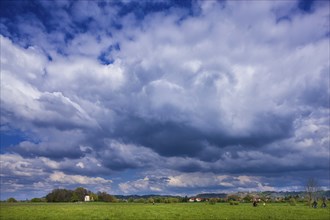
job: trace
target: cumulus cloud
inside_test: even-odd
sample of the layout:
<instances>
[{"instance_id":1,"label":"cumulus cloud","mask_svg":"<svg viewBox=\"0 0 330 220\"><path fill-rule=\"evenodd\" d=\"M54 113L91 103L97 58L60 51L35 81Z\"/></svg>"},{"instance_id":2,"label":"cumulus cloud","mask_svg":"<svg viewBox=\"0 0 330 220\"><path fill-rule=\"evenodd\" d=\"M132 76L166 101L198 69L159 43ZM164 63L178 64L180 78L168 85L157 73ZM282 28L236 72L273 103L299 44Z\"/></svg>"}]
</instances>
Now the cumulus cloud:
<instances>
[{"instance_id":1,"label":"cumulus cloud","mask_svg":"<svg viewBox=\"0 0 330 220\"><path fill-rule=\"evenodd\" d=\"M123 192L127 194L140 193L146 193L150 192L155 193L164 193L164 190L168 181L168 177L166 177L147 176L142 179L139 179L131 181L124 182L119 184L119 189Z\"/></svg>"},{"instance_id":2,"label":"cumulus cloud","mask_svg":"<svg viewBox=\"0 0 330 220\"><path fill-rule=\"evenodd\" d=\"M202 192L208 192L212 191L219 192L232 192L236 190L261 190L259 191L275 190L275 188L270 185L269 181L271 180L258 176L249 176L243 175L239 176L225 175L219 175L212 173L207 173L196 172L192 173L178 173L175 175L168 176L154 175L145 176L144 178L131 181L124 182L119 184L120 190L127 194L131 194L139 192L149 192L158 193L156 192L166 193L170 191L178 192L179 194L184 195L184 191L189 194L194 194Z\"/></svg>"},{"instance_id":3,"label":"cumulus cloud","mask_svg":"<svg viewBox=\"0 0 330 220\"><path fill-rule=\"evenodd\" d=\"M329 14L327 2L315 1L308 10L295 1L267 2L252 1L248 4L243 2L193 1L186 5L164 2L141 2L131 1L123 3L77 2L63 1L52 4L38 1L33 9L29 3L8 3L8 8L17 7L17 13L11 14L5 10L1 20L1 131L15 135L21 140L5 147L1 162L17 156L23 163L12 167L7 164L4 173L12 178L6 182L21 185L43 185L42 178L49 177L45 187L54 184L89 184L94 181L102 185L110 177L119 176L112 183L119 192L168 192L179 189L196 187L228 189L271 189L290 186L277 182L273 177L293 175L289 179L294 187L300 187L306 175L316 175L324 185L329 167L329 79ZM33 176L43 176L24 182L21 178L22 167L40 170ZM153 170L168 170L164 175L156 174L144 175ZM38 10L46 11L47 19L40 14Z\"/></svg>"},{"instance_id":4,"label":"cumulus cloud","mask_svg":"<svg viewBox=\"0 0 330 220\"><path fill-rule=\"evenodd\" d=\"M23 199L30 193L43 196L56 187L74 188L78 186L83 186L88 188L91 190L104 190L111 191L111 185L113 181L107 178L99 177L73 174L78 172L72 168L75 161L67 160L60 163L45 157L37 157L28 159L16 154L10 154L2 154L0 164L2 169L1 172L1 186L1 198L4 198L12 193L20 193L19 197ZM79 169L86 169L86 174L93 165L90 160L89 163L82 167L80 165ZM93 169L94 172L102 173L102 169ZM84 163L79 161L78 164L82 165ZM88 162L88 159L83 160Z\"/></svg>"},{"instance_id":5,"label":"cumulus cloud","mask_svg":"<svg viewBox=\"0 0 330 220\"><path fill-rule=\"evenodd\" d=\"M104 184L113 182L111 180L107 180L103 178L99 177L90 177L79 175L69 175L65 174L62 172L55 172L49 176L50 181L63 183L66 184L81 184L86 185L86 184L90 185L95 184Z\"/></svg>"}]
</instances>

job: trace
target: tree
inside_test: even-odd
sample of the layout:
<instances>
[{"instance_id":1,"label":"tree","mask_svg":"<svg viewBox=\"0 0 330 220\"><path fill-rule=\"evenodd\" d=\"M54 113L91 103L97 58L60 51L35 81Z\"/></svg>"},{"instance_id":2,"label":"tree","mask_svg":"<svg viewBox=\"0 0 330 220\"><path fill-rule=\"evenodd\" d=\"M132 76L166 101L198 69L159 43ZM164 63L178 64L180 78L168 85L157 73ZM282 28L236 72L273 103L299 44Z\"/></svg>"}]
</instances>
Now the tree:
<instances>
[{"instance_id":1,"label":"tree","mask_svg":"<svg viewBox=\"0 0 330 220\"><path fill-rule=\"evenodd\" d=\"M115 198L114 196L107 194L109 193L103 192L98 192L97 197L98 195L98 201L109 202L117 202L116 196Z\"/></svg>"},{"instance_id":2,"label":"tree","mask_svg":"<svg viewBox=\"0 0 330 220\"><path fill-rule=\"evenodd\" d=\"M8 198L7 201L9 203L14 203L18 201L14 198L12 197L10 198Z\"/></svg>"},{"instance_id":3,"label":"tree","mask_svg":"<svg viewBox=\"0 0 330 220\"><path fill-rule=\"evenodd\" d=\"M73 193L73 191L72 190L62 189L54 189L51 193L47 194L46 198L47 202L68 202L72 201Z\"/></svg>"},{"instance_id":4,"label":"tree","mask_svg":"<svg viewBox=\"0 0 330 220\"><path fill-rule=\"evenodd\" d=\"M209 204L213 205L217 203L218 200L215 198L210 198L209 200Z\"/></svg>"},{"instance_id":5,"label":"tree","mask_svg":"<svg viewBox=\"0 0 330 220\"><path fill-rule=\"evenodd\" d=\"M308 203L308 204L311 208L312 202L312 201L316 199L316 197L315 199L316 193L318 189L316 180L312 178L309 178L306 184L306 191Z\"/></svg>"},{"instance_id":6,"label":"tree","mask_svg":"<svg viewBox=\"0 0 330 220\"><path fill-rule=\"evenodd\" d=\"M92 201L98 201L98 195L92 192L89 193L91 194L89 194Z\"/></svg>"},{"instance_id":7,"label":"tree","mask_svg":"<svg viewBox=\"0 0 330 220\"><path fill-rule=\"evenodd\" d=\"M233 195L235 194L231 195L228 195L227 198L228 201L232 200L233 201L240 201L240 197L237 195Z\"/></svg>"},{"instance_id":8,"label":"tree","mask_svg":"<svg viewBox=\"0 0 330 220\"><path fill-rule=\"evenodd\" d=\"M41 198L34 198L29 201L33 202L45 202L45 199Z\"/></svg>"},{"instance_id":9,"label":"tree","mask_svg":"<svg viewBox=\"0 0 330 220\"><path fill-rule=\"evenodd\" d=\"M188 202L188 200L189 200L187 196L185 196L182 200L182 202Z\"/></svg>"},{"instance_id":10,"label":"tree","mask_svg":"<svg viewBox=\"0 0 330 220\"><path fill-rule=\"evenodd\" d=\"M253 200L253 196L249 194L247 194L243 199L244 202L252 202Z\"/></svg>"},{"instance_id":11,"label":"tree","mask_svg":"<svg viewBox=\"0 0 330 220\"><path fill-rule=\"evenodd\" d=\"M179 199L174 197L169 197L168 200L169 203L178 203L179 201Z\"/></svg>"},{"instance_id":12,"label":"tree","mask_svg":"<svg viewBox=\"0 0 330 220\"><path fill-rule=\"evenodd\" d=\"M73 192L71 199L71 202L78 202L79 200L79 198L76 192Z\"/></svg>"},{"instance_id":13,"label":"tree","mask_svg":"<svg viewBox=\"0 0 330 220\"><path fill-rule=\"evenodd\" d=\"M153 198L151 197L149 197L147 201L149 202L147 203L154 203L155 202Z\"/></svg>"},{"instance_id":14,"label":"tree","mask_svg":"<svg viewBox=\"0 0 330 220\"><path fill-rule=\"evenodd\" d=\"M296 202L295 197L294 199L293 197L289 199L289 203L291 206L295 206L296 204Z\"/></svg>"},{"instance_id":15,"label":"tree","mask_svg":"<svg viewBox=\"0 0 330 220\"><path fill-rule=\"evenodd\" d=\"M88 190L82 187L79 187L75 189L74 192L76 195L78 199L78 201L84 201L86 195L88 195Z\"/></svg>"},{"instance_id":16,"label":"tree","mask_svg":"<svg viewBox=\"0 0 330 220\"><path fill-rule=\"evenodd\" d=\"M138 198L140 199L135 199L134 202L139 203L146 203L146 200L143 198Z\"/></svg>"}]
</instances>

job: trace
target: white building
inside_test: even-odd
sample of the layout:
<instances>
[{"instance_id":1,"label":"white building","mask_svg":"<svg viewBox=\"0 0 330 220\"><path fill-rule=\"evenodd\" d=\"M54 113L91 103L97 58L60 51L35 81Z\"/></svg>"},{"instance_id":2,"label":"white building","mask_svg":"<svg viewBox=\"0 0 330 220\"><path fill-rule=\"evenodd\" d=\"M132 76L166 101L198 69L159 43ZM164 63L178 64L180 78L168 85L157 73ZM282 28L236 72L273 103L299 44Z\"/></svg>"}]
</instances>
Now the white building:
<instances>
[{"instance_id":1,"label":"white building","mask_svg":"<svg viewBox=\"0 0 330 220\"><path fill-rule=\"evenodd\" d=\"M88 195L86 195L84 199L85 202L89 202L90 200L90 196Z\"/></svg>"}]
</instances>

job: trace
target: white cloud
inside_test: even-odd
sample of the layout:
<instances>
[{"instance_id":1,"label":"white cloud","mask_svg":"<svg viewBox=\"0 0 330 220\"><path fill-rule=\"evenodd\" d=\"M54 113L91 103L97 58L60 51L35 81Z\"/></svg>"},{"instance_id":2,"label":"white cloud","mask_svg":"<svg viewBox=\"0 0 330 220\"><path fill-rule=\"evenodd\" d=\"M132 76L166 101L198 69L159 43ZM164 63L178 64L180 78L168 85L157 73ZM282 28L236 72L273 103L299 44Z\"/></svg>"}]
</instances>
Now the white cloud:
<instances>
[{"instance_id":1,"label":"white cloud","mask_svg":"<svg viewBox=\"0 0 330 220\"><path fill-rule=\"evenodd\" d=\"M265 2L260 5L256 3L251 6L230 3L218 14L218 7L209 8L210 12L201 17L184 19L178 26L175 22L176 16L171 14L165 17L158 13L151 19L146 20L147 24L144 29L124 30L133 33L134 41L121 39L121 51L117 54L127 66L128 71L146 79L146 85L142 89L150 88L148 96L142 96L140 111L151 117L157 118L159 115L173 121L170 115L163 115L160 109L166 104L173 107L179 121L188 121L194 126L200 128L202 123L210 129L224 129L231 135L241 134L250 135L256 127L257 120L261 114L273 114L279 117L287 117L299 110L295 101L301 94L303 88L311 85L314 79L316 84L320 83L321 70L327 62L327 39L314 36L325 34L326 29L320 29L309 38L291 47L283 46L283 40L296 29L289 27L284 31L285 35L275 39L268 34L268 29L276 29L283 24L276 24L276 16L271 12L273 7L281 7L275 4ZM325 22L323 14L326 13L322 10L317 14L303 17L313 23L315 18L318 22ZM173 90L163 84L153 87L154 82L166 82L166 85L174 85L181 90ZM298 20L299 15L292 15L295 21L289 25L303 27ZM198 23L211 24L209 29L198 28L192 29L187 27L206 27ZM309 60L307 53L320 54ZM241 17L235 16L230 12L238 10ZM261 26L265 32L261 35L257 32ZM248 29L250 25L240 21L251 22L252 28ZM247 19L243 16L255 18L255 20ZM193 69L191 65L197 63ZM189 63L191 68L186 69ZM182 110L185 116L181 117Z\"/></svg>"},{"instance_id":2,"label":"white cloud","mask_svg":"<svg viewBox=\"0 0 330 220\"><path fill-rule=\"evenodd\" d=\"M121 183L118 185L120 190L125 193L127 194L129 193L133 193L143 191L145 191L149 189L149 186L148 179L144 178L145 179L140 179L133 181L128 181L124 183Z\"/></svg>"},{"instance_id":3,"label":"white cloud","mask_svg":"<svg viewBox=\"0 0 330 220\"><path fill-rule=\"evenodd\" d=\"M126 194L130 194L137 193L141 194L142 193L146 193L150 192L157 193L164 193L164 190L166 190L166 184L168 180L168 178L160 176L154 175L150 175L152 176L145 176L144 178L123 182L119 183L118 186L120 191Z\"/></svg>"},{"instance_id":4,"label":"white cloud","mask_svg":"<svg viewBox=\"0 0 330 220\"><path fill-rule=\"evenodd\" d=\"M83 169L85 167L84 163L80 162L79 162L75 165L78 167L79 167Z\"/></svg>"},{"instance_id":5,"label":"white cloud","mask_svg":"<svg viewBox=\"0 0 330 220\"><path fill-rule=\"evenodd\" d=\"M229 177L230 176L222 175L217 175L210 173L201 173L198 172L194 173L184 173L179 175L173 176L169 176L169 180L168 185L172 187L188 187L192 188L197 187L228 186L233 186L232 184L225 181L225 179Z\"/></svg>"},{"instance_id":6,"label":"white cloud","mask_svg":"<svg viewBox=\"0 0 330 220\"><path fill-rule=\"evenodd\" d=\"M81 184L85 185L90 184L90 185L99 184L109 184L113 181L98 177L90 177L79 175L69 175L59 171L55 171L49 176L49 180L53 182L57 182L65 184Z\"/></svg>"},{"instance_id":7,"label":"white cloud","mask_svg":"<svg viewBox=\"0 0 330 220\"><path fill-rule=\"evenodd\" d=\"M45 157L40 157L40 160L48 167L52 169L59 169L59 168L61 164L61 163L51 160Z\"/></svg>"},{"instance_id":8,"label":"white cloud","mask_svg":"<svg viewBox=\"0 0 330 220\"><path fill-rule=\"evenodd\" d=\"M37 166L38 163L39 162L33 159L27 159L22 157L22 156L14 154L1 154L1 161L0 159L1 167L1 175L4 177L18 176L21 177L29 177L40 176L44 175L44 172L42 168Z\"/></svg>"},{"instance_id":9,"label":"white cloud","mask_svg":"<svg viewBox=\"0 0 330 220\"><path fill-rule=\"evenodd\" d=\"M94 95L100 95L100 99L108 93L106 92L112 92L118 90L125 83L124 68L122 65L120 60L116 60L113 64L105 65L99 64L95 57L90 58L82 56L73 56L67 57L57 56L47 67L47 80L45 81L44 88L51 90L57 90L64 91L72 95L80 96L82 98L87 98L93 93L97 93Z\"/></svg>"}]
</instances>

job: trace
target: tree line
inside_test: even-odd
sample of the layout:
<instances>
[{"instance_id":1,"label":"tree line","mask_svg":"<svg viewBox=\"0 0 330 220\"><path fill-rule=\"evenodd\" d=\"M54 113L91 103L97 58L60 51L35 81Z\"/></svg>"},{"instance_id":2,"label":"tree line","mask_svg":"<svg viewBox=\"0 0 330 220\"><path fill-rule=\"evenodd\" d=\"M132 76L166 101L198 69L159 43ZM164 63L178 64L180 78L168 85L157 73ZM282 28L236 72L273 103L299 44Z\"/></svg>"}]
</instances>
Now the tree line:
<instances>
[{"instance_id":1,"label":"tree line","mask_svg":"<svg viewBox=\"0 0 330 220\"><path fill-rule=\"evenodd\" d=\"M77 188L73 190L63 189L54 189L51 193L47 194L45 198L47 202L79 202L84 201L85 197L85 196L89 196L91 201L110 202L115 202L117 201L116 197L113 196L105 192L102 192L94 193L82 187Z\"/></svg>"},{"instance_id":2,"label":"tree line","mask_svg":"<svg viewBox=\"0 0 330 220\"><path fill-rule=\"evenodd\" d=\"M199 194L194 197L188 198L186 195L185 197L165 195L149 195L141 196L133 195L129 196L119 195L114 196L104 192L99 192L95 193L82 187L78 187L73 190L61 188L55 189L42 198L34 198L29 201L31 202L81 202L85 200L85 196L89 196L89 201L112 202L123 202L146 203L166 203L189 202L194 201L203 202L207 201L211 203L224 202L244 202L242 203L250 202L256 199L266 202L288 202L293 205L297 202L306 202L311 208L312 203L321 199L324 201L330 200L330 190L320 190L316 182L312 177L307 182L305 191L295 192L282 192L268 191L252 193L235 193L237 194L213 193ZM6 200L6 202L17 202L17 199L11 197ZM275 196L272 194L275 193Z\"/></svg>"}]
</instances>

